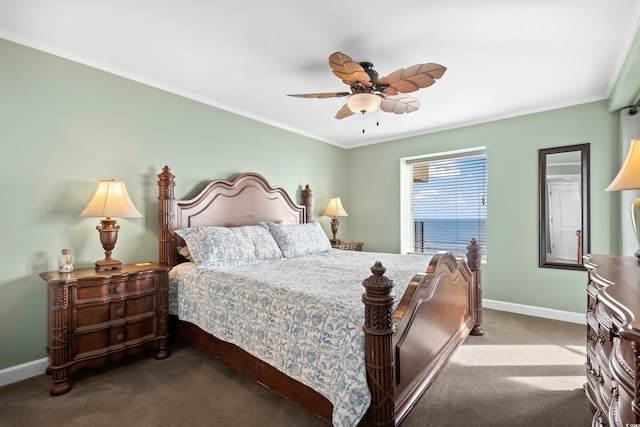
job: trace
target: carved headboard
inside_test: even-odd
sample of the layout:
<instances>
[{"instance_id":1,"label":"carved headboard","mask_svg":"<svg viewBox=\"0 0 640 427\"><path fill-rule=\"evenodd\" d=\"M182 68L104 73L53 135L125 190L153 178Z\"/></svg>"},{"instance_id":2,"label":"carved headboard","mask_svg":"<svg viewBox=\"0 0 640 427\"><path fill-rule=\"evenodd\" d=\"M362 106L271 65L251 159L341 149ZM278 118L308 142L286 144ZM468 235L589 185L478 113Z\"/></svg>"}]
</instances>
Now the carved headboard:
<instances>
[{"instance_id":1,"label":"carved headboard","mask_svg":"<svg viewBox=\"0 0 640 427\"><path fill-rule=\"evenodd\" d=\"M176 200L174 195L175 177L170 170L166 165L158 176L159 202L159 264L172 266L182 261L177 253L177 247L184 245L183 240L172 231L184 228L208 225L229 227L247 225L255 225L262 221L290 224L311 222L312 191L308 184L302 192L303 204L298 205L282 187L272 186L262 175L251 172L240 174L232 181L220 179L209 182L199 194L190 200Z\"/></svg>"}]
</instances>

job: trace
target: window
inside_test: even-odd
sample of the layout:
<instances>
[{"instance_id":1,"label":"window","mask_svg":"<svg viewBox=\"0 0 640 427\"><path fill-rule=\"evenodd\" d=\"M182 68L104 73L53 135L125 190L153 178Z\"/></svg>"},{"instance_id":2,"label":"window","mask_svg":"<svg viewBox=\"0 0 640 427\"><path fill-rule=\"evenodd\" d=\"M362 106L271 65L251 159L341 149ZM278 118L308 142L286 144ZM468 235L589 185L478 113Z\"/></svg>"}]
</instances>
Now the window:
<instances>
[{"instance_id":1,"label":"window","mask_svg":"<svg viewBox=\"0 0 640 427\"><path fill-rule=\"evenodd\" d=\"M452 251L456 256L464 257L471 238L475 238L483 249L483 260L486 260L487 246L486 238L487 194L486 149L482 147L477 149L444 153L403 159L401 167L403 172L401 193L402 201L402 252L417 253L434 253L441 250Z\"/></svg>"}]
</instances>

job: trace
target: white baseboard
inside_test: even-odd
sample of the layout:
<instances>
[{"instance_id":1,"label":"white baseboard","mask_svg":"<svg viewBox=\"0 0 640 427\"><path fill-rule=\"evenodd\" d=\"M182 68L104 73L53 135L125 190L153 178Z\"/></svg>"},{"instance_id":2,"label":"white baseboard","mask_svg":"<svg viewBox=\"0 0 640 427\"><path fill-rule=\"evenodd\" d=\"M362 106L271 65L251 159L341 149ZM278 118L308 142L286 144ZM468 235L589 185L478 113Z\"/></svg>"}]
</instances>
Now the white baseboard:
<instances>
[{"instance_id":1,"label":"white baseboard","mask_svg":"<svg viewBox=\"0 0 640 427\"><path fill-rule=\"evenodd\" d=\"M564 311L553 309L534 306L524 305L487 299L483 299L483 307L486 308L526 315L562 321L587 325L586 324L586 314Z\"/></svg>"},{"instance_id":2,"label":"white baseboard","mask_svg":"<svg viewBox=\"0 0 640 427\"><path fill-rule=\"evenodd\" d=\"M47 358L43 358L0 370L0 386L6 385L39 375L45 373L49 363Z\"/></svg>"},{"instance_id":3,"label":"white baseboard","mask_svg":"<svg viewBox=\"0 0 640 427\"><path fill-rule=\"evenodd\" d=\"M540 307L524 305L487 299L483 299L483 307L492 309L545 318L575 323L586 324L586 318L584 313L575 313ZM48 365L48 359L44 358L0 370L0 386L2 386L23 380L44 373Z\"/></svg>"}]
</instances>

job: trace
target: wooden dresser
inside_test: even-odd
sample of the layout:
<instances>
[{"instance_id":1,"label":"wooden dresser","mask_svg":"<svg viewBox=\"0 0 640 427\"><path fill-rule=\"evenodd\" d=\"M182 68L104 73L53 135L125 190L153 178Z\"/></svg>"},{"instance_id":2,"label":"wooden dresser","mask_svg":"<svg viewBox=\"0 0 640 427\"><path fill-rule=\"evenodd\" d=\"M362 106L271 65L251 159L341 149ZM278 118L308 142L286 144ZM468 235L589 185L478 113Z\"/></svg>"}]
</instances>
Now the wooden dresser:
<instances>
[{"instance_id":1,"label":"wooden dresser","mask_svg":"<svg viewBox=\"0 0 640 427\"><path fill-rule=\"evenodd\" d=\"M633 257L624 257L605 255L593 255L587 257L586 267L588 272L589 280L587 290L587 380L585 384L585 391L594 413L593 426L628 426L640 423L640 263Z\"/></svg>"},{"instance_id":2,"label":"wooden dresser","mask_svg":"<svg viewBox=\"0 0 640 427\"><path fill-rule=\"evenodd\" d=\"M96 367L137 353L145 347L154 346L158 351L155 358L163 359L171 355L167 349L168 327L168 272L171 267L150 263L122 265L122 270L99 272L93 268L79 269L69 273L49 272L39 274L48 284L48 345L49 365L47 373L52 375L53 385L49 391L51 395L64 394L72 388L70 374L86 366Z\"/></svg>"}]
</instances>

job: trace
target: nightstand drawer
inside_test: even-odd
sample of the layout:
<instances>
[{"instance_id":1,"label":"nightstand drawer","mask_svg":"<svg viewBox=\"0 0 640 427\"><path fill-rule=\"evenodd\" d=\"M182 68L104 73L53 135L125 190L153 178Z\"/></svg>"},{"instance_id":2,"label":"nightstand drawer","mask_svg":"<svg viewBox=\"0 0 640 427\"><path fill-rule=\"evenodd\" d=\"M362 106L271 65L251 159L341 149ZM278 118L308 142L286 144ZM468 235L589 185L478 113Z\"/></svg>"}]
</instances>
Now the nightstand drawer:
<instances>
[{"instance_id":1,"label":"nightstand drawer","mask_svg":"<svg viewBox=\"0 0 640 427\"><path fill-rule=\"evenodd\" d=\"M131 323L127 323L125 327L125 338L128 344L136 343L140 342L144 340L150 339L157 335L156 323L152 317L143 318Z\"/></svg>"},{"instance_id":2,"label":"nightstand drawer","mask_svg":"<svg viewBox=\"0 0 640 427\"><path fill-rule=\"evenodd\" d=\"M96 281L92 282L80 284L70 288L75 294L73 300L79 304L99 300L104 300L109 298L111 293L109 281Z\"/></svg>"},{"instance_id":3,"label":"nightstand drawer","mask_svg":"<svg viewBox=\"0 0 640 427\"><path fill-rule=\"evenodd\" d=\"M150 294L139 297L127 299L126 304L126 317L138 316L147 313L154 313L155 309L157 306L157 294Z\"/></svg>"},{"instance_id":4,"label":"nightstand drawer","mask_svg":"<svg viewBox=\"0 0 640 427\"><path fill-rule=\"evenodd\" d=\"M132 294L139 293L156 291L158 287L157 282L157 275L150 275L146 276L140 277L133 280L127 277L122 278L125 279L111 282L111 294L116 295L127 293L128 294Z\"/></svg>"},{"instance_id":5,"label":"nightstand drawer","mask_svg":"<svg viewBox=\"0 0 640 427\"><path fill-rule=\"evenodd\" d=\"M111 332L110 328L104 328L102 329L88 331L81 333L75 333L73 337L73 360L79 360L107 352L111 342Z\"/></svg>"},{"instance_id":6,"label":"nightstand drawer","mask_svg":"<svg viewBox=\"0 0 640 427\"><path fill-rule=\"evenodd\" d=\"M73 307L72 322L73 329L93 326L126 320L127 317L139 316L144 314L155 315L155 308L157 305L157 294L148 294L138 297L131 297L126 300L101 303L97 304L88 304L78 305Z\"/></svg>"},{"instance_id":7,"label":"nightstand drawer","mask_svg":"<svg viewBox=\"0 0 640 427\"><path fill-rule=\"evenodd\" d=\"M111 304L108 302L105 303L97 304L86 304L74 306L72 313L72 329L74 330L78 328L89 327L108 323L111 319Z\"/></svg>"},{"instance_id":8,"label":"nightstand drawer","mask_svg":"<svg viewBox=\"0 0 640 427\"><path fill-rule=\"evenodd\" d=\"M153 339L157 336L157 330L155 318L152 316L146 316L124 323L112 325L107 324L97 328L84 328L78 329L74 335L74 360L81 359L109 352L111 348L123 347L126 345L135 345L145 341Z\"/></svg>"}]
</instances>

